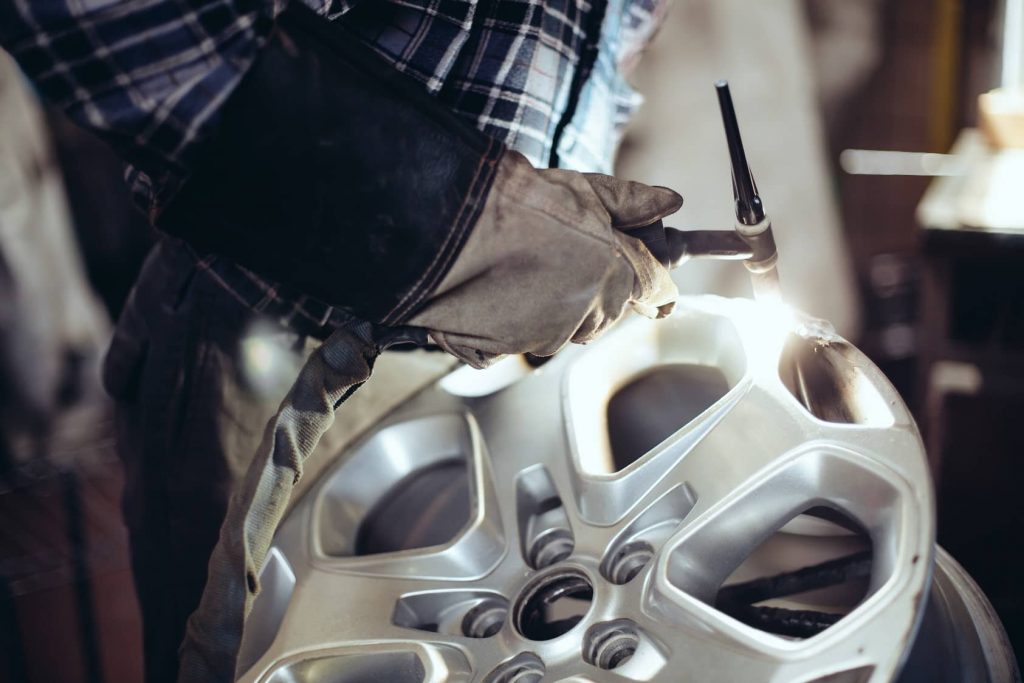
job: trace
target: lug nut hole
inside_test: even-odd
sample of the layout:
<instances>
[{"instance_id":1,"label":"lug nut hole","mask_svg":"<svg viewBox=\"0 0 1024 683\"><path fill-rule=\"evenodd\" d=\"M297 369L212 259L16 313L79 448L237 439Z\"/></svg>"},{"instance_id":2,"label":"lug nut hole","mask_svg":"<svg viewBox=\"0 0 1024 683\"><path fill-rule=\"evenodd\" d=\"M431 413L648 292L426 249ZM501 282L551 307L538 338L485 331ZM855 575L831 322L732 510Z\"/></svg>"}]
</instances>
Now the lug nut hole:
<instances>
[{"instance_id":1,"label":"lug nut hole","mask_svg":"<svg viewBox=\"0 0 1024 683\"><path fill-rule=\"evenodd\" d=\"M654 548L647 541L634 541L623 545L615 553L607 569L607 578L613 583L620 585L627 583L640 573L641 571L654 556Z\"/></svg>"},{"instance_id":2,"label":"lug nut hole","mask_svg":"<svg viewBox=\"0 0 1024 683\"><path fill-rule=\"evenodd\" d=\"M548 567L569 557L574 549L574 538L569 530L562 528L554 528L536 537L530 547L528 561L531 566L536 569L542 569Z\"/></svg>"},{"instance_id":3,"label":"lug nut hole","mask_svg":"<svg viewBox=\"0 0 1024 683\"><path fill-rule=\"evenodd\" d=\"M640 644L639 630L629 620L617 620L617 621L598 624L589 629L584 639L583 657L585 661L592 665L605 670L611 670L620 667L632 658Z\"/></svg>"},{"instance_id":4,"label":"lug nut hole","mask_svg":"<svg viewBox=\"0 0 1024 683\"><path fill-rule=\"evenodd\" d=\"M481 602L468 611L462 621L462 630L464 635L471 638L488 638L498 633L504 625L508 614L507 603L497 600L489 599Z\"/></svg>"},{"instance_id":5,"label":"lug nut hole","mask_svg":"<svg viewBox=\"0 0 1024 683\"><path fill-rule=\"evenodd\" d=\"M545 673L545 668L541 660L535 655L531 653L523 653L501 664L488 674L484 679L485 683L540 683Z\"/></svg>"}]
</instances>

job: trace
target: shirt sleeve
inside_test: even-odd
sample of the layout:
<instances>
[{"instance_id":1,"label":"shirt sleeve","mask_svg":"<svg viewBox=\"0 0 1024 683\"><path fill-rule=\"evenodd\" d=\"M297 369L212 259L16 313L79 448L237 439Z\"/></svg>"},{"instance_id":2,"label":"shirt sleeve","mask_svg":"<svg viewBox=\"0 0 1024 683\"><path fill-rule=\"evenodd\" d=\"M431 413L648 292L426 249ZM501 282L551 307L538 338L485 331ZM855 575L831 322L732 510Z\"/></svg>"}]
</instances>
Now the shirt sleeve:
<instances>
[{"instance_id":1,"label":"shirt sleeve","mask_svg":"<svg viewBox=\"0 0 1024 683\"><path fill-rule=\"evenodd\" d=\"M245 74L271 33L276 11L275 0L0 0L0 45L7 49L46 99L66 111L72 119L103 137L131 164L141 171L143 183L158 187L175 185L187 174L198 144L216 124L218 110Z\"/></svg>"}]
</instances>

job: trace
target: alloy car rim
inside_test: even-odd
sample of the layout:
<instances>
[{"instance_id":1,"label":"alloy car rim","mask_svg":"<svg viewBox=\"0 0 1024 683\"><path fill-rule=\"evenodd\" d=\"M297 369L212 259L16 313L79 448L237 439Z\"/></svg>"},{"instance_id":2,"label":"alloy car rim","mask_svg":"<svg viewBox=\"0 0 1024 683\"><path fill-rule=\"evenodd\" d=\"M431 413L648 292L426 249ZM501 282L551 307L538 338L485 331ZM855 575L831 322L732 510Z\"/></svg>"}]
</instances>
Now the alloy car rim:
<instances>
[{"instance_id":1,"label":"alloy car rim","mask_svg":"<svg viewBox=\"0 0 1024 683\"><path fill-rule=\"evenodd\" d=\"M560 681L696 680L703 681L881 681L893 678L912 643L930 581L934 543L934 512L925 456L914 422L893 388L867 359L824 324L763 303L698 296L682 300L673 316L665 321L629 320L590 347L566 349L550 362L487 396L454 396L441 385L429 388L341 457L280 528L263 573L240 660L243 681L259 681ZM780 529L797 539L813 539L815 523L832 542L857 533L868 550L837 561L846 573L863 570L863 598L847 613L752 604L733 605L725 598L755 589L735 581L737 568ZM724 393L696 415L688 416L636 460L617 469L608 411L610 399L647 372L682 367L709 368L721 375ZM368 546L363 536L375 517L391 518L414 507L400 544Z\"/></svg>"}]
</instances>

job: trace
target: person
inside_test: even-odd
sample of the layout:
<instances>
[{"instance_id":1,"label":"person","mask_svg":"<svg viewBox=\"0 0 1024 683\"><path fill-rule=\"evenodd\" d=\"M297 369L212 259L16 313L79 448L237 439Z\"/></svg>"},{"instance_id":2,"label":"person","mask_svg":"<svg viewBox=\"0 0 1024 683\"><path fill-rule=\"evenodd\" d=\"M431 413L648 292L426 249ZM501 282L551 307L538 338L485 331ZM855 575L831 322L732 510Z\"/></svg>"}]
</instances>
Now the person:
<instances>
[{"instance_id":1,"label":"person","mask_svg":"<svg viewBox=\"0 0 1024 683\"><path fill-rule=\"evenodd\" d=\"M96 406L102 393L95 371L107 340L110 323L90 285L77 246L64 186L47 130L45 116L13 60L0 51L0 201L0 388L0 487L13 484L39 464L35 458L52 446L54 435L72 412L95 418L103 409Z\"/></svg>"},{"instance_id":2,"label":"person","mask_svg":"<svg viewBox=\"0 0 1024 683\"><path fill-rule=\"evenodd\" d=\"M654 223L679 209L683 199L670 189L626 182L607 175L622 127L638 100L624 78L665 11L661 0L313 0L287 4L245 0L123 0L94 2L0 0L0 41L45 96L111 144L130 165L125 176L162 237L147 260L116 329L104 368L104 384L118 402L119 445L126 472L124 510L144 628L146 681L174 681L184 626L199 599L227 499L256 447L274 402L249 387L239 366L238 343L256 315L273 320L285 345L300 345L356 318L384 327L408 326L427 330L434 343L477 368L509 353L552 354L569 342L586 343L604 332L630 306L651 317L665 314L677 294L667 271L628 230Z\"/></svg>"}]
</instances>

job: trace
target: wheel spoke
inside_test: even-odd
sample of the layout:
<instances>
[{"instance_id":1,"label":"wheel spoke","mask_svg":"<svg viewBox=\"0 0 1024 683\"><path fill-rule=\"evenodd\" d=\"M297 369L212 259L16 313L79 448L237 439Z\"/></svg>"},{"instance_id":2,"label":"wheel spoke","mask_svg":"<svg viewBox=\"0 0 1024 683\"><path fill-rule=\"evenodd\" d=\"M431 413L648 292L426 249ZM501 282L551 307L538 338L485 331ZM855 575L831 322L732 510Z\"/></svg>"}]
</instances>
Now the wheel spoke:
<instances>
[{"instance_id":1,"label":"wheel spoke","mask_svg":"<svg viewBox=\"0 0 1024 683\"><path fill-rule=\"evenodd\" d=\"M275 660L265 658L238 679L240 683L254 683L261 680L270 683L313 683L317 681L330 680L336 683L360 683L373 680L387 681L391 683L468 683L474 679L470 664L459 648L443 643L406 640L377 641L367 640L322 648L310 647L292 652Z\"/></svg>"},{"instance_id":2,"label":"wheel spoke","mask_svg":"<svg viewBox=\"0 0 1024 683\"><path fill-rule=\"evenodd\" d=\"M378 576L411 577L440 581L474 581L487 575L503 557L507 548L504 520L500 510L489 453L478 428L472 418L446 417L448 423L457 422L460 448L465 455L468 479L469 511L465 526L452 540L442 545L361 556L332 557L321 551L314 554L317 563L338 572Z\"/></svg>"}]
</instances>

